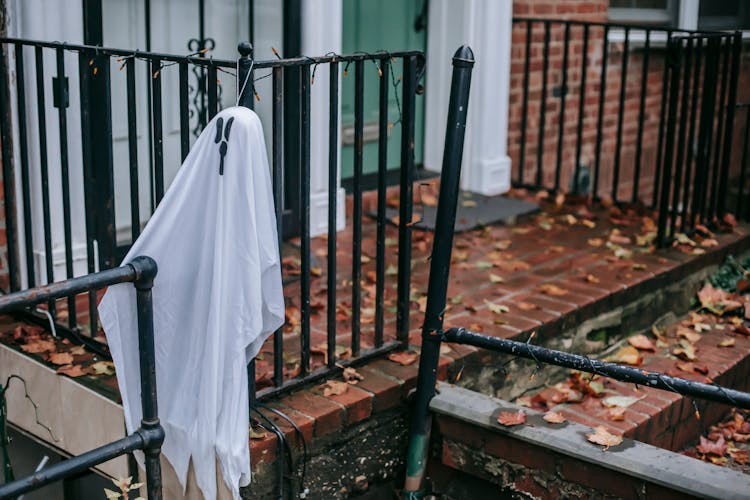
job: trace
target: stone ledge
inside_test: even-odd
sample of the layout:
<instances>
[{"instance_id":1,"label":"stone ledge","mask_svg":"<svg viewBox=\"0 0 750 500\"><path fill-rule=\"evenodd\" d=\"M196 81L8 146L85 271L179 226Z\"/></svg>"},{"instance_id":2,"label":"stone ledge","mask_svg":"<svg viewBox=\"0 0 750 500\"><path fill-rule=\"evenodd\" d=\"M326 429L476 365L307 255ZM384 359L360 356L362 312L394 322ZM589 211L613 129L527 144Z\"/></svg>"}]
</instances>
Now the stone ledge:
<instances>
[{"instance_id":1,"label":"stone ledge","mask_svg":"<svg viewBox=\"0 0 750 500\"><path fill-rule=\"evenodd\" d=\"M585 434L592 432L589 427L572 422L561 424L550 424L544 421L541 413L471 391L446 384L440 384L440 392L432 401L430 407L437 416L438 425L434 427L448 443L459 443L470 449L526 467L539 468L563 481L577 483L604 493L635 497L639 488L623 488L622 484L641 483L667 489L673 493L706 498L743 498L750 489L750 476L706 463L625 437L623 443L602 453L601 448L587 441ZM513 427L503 427L495 422L499 411L517 411L522 408L527 414L527 424ZM450 445L446 448L444 441L443 463L455 468L462 468L466 463L465 457L451 457ZM586 474L600 469L616 481L601 481L597 474ZM562 458L561 462L553 457L553 453Z\"/></svg>"}]
</instances>

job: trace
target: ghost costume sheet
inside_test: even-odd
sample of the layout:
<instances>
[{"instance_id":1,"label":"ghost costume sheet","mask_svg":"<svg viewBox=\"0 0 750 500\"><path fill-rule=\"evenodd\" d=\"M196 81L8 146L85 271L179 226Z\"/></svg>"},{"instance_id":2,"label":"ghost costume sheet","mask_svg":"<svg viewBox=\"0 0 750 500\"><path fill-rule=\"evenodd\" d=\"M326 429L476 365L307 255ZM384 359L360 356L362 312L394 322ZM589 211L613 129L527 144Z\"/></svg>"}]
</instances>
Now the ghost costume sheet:
<instances>
[{"instance_id":1,"label":"ghost costume sheet","mask_svg":"<svg viewBox=\"0 0 750 500\"><path fill-rule=\"evenodd\" d=\"M154 322L159 416L167 434L162 450L184 487L191 458L199 487L206 499L216 498L216 464L218 460L225 483L239 500L238 486L250 483L250 462L248 444L248 388L245 364L257 354L264 340L284 322L284 308L275 217L269 170L261 124L255 112L238 106L222 111L210 122L193 147L161 203L124 260L123 265L141 254L154 258L159 266L153 289ZM136 301L132 284L109 287L98 309L115 364L129 434L137 429L141 418L140 381L138 366Z\"/></svg>"}]
</instances>

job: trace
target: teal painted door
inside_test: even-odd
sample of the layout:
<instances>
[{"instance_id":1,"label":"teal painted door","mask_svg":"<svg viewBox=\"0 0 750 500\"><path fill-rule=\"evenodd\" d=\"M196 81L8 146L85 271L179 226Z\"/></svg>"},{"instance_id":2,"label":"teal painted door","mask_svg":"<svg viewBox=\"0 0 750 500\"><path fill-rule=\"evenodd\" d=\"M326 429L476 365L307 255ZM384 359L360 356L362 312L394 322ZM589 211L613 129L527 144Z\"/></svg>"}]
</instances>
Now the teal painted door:
<instances>
[{"instance_id":1,"label":"teal painted door","mask_svg":"<svg viewBox=\"0 0 750 500\"><path fill-rule=\"evenodd\" d=\"M415 30L415 22L422 12L425 0L343 0L343 53L348 54L356 52L374 52L382 50L426 50L426 29ZM376 65L369 62L365 64L364 93L364 129L363 174L371 174L377 172L378 151L377 144L379 88L379 79ZM354 102L354 68L351 64L347 77L342 77L342 178L351 178L353 174ZM402 89L400 85L393 87L393 76L397 81L402 73L401 59L392 64L392 73L389 77L390 81L388 122L396 126L389 127L388 154L388 169L398 168L400 164L400 144L399 105ZM417 95L415 130L415 161L417 165L422 164L424 99Z\"/></svg>"}]
</instances>

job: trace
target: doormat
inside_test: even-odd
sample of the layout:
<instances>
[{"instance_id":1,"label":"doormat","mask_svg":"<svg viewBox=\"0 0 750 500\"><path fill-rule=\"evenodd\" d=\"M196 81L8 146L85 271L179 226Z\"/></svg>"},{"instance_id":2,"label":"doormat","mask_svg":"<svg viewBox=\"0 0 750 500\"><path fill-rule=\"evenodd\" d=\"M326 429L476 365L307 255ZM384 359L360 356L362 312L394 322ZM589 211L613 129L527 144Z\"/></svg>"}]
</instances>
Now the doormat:
<instances>
[{"instance_id":1,"label":"doormat","mask_svg":"<svg viewBox=\"0 0 750 500\"><path fill-rule=\"evenodd\" d=\"M455 231L459 232L466 231L489 225L498 224L511 226L516 224L521 218L539 211L539 206L534 203L500 195L496 196L487 196L466 191L460 191L455 226ZM437 206L415 205L413 211L414 228L434 232ZM391 223L398 218L398 208L386 207L386 217ZM377 218L376 212L369 212L369 216Z\"/></svg>"}]
</instances>

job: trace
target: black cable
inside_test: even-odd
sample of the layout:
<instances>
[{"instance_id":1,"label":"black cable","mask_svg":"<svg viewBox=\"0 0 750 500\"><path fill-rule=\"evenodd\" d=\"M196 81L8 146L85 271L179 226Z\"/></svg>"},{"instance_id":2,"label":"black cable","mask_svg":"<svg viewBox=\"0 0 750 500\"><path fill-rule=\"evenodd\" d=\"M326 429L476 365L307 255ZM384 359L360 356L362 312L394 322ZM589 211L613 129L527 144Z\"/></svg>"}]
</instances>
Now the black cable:
<instances>
[{"instance_id":1,"label":"black cable","mask_svg":"<svg viewBox=\"0 0 750 500\"><path fill-rule=\"evenodd\" d=\"M273 413L288 422L293 428L297 437L301 443L303 452L302 467L302 472L299 479L300 485L299 498L305 498L309 494L309 490L304 486L309 458L306 440L301 430L298 426L289 416L277 409L261 403L256 403L257 406Z\"/></svg>"},{"instance_id":2,"label":"black cable","mask_svg":"<svg viewBox=\"0 0 750 500\"><path fill-rule=\"evenodd\" d=\"M253 407L253 411L266 421L266 425L256 421L263 429L274 433L277 437L277 444L278 448L277 465L278 476L277 485L277 496L278 500L284 500L284 481L285 477L284 472L284 455L286 454L288 460L286 462L289 470L290 478L292 473L292 457L291 450L285 438L283 431L262 413Z\"/></svg>"}]
</instances>

